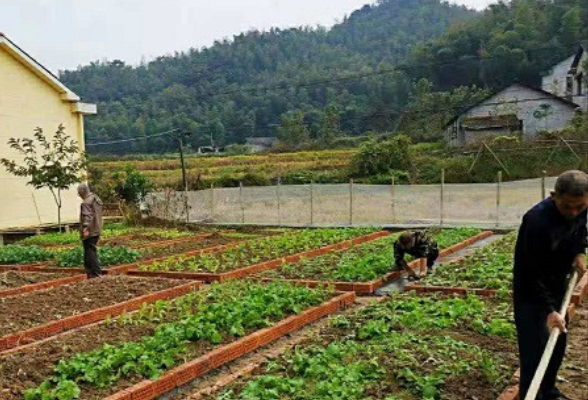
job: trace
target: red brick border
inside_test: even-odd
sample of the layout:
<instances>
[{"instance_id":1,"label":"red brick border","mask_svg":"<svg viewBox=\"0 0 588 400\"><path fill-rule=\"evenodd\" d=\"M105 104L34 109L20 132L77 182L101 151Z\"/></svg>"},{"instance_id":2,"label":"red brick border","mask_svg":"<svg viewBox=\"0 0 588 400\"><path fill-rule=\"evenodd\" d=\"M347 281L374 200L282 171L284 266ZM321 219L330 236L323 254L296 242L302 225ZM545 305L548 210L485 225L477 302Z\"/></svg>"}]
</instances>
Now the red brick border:
<instances>
[{"instance_id":1,"label":"red brick border","mask_svg":"<svg viewBox=\"0 0 588 400\"><path fill-rule=\"evenodd\" d=\"M186 272L171 272L129 271L128 274L133 276L152 277L179 279L192 279L201 280L207 282L221 282L232 279L237 279L247 277L266 270L278 268L284 262L297 262L302 258L312 258L323 255L335 250L339 250L348 248L354 245L360 244L383 237L388 236L390 233L386 231L379 231L371 234L358 237L304 252L299 253L233 270L225 273L208 273Z\"/></svg>"},{"instance_id":2,"label":"red brick border","mask_svg":"<svg viewBox=\"0 0 588 400\"><path fill-rule=\"evenodd\" d=\"M103 320L108 316L114 317L126 312L140 308L144 304L152 303L158 300L165 300L181 296L199 288L203 282L191 282L178 286L137 297L127 301L96 309L80 314L49 322L39 326L12 334L0 337L0 354L7 350L15 348L76 328Z\"/></svg>"},{"instance_id":3,"label":"red brick border","mask_svg":"<svg viewBox=\"0 0 588 400\"><path fill-rule=\"evenodd\" d=\"M372 294L378 289L386 284L399 278L406 273L403 271L395 271L385 275L381 278L376 280L365 282L352 282L330 281L287 279L261 278L260 280L268 282L273 281L284 281L302 284L309 287L326 286L333 286L340 291L353 291L359 295L368 295ZM445 257L463 249L478 241L492 236L494 232L488 231L481 232L481 233L440 251L439 257ZM413 268L423 266L425 261L424 259L418 259L409 263L409 267Z\"/></svg>"},{"instance_id":4,"label":"red brick border","mask_svg":"<svg viewBox=\"0 0 588 400\"><path fill-rule=\"evenodd\" d=\"M38 283L25 285L18 287L4 290L0 291L0 298L10 297L39 290L65 285L82 281L86 279L86 275L76 275L69 277L56 279ZM34 272L28 271L20 271L24 274Z\"/></svg>"},{"instance_id":5,"label":"red brick border","mask_svg":"<svg viewBox=\"0 0 588 400\"><path fill-rule=\"evenodd\" d=\"M0 265L0 272L15 271L33 271L38 268L41 268L47 265L48 265L48 260L44 262L35 263L29 264L16 264Z\"/></svg>"},{"instance_id":6,"label":"red brick border","mask_svg":"<svg viewBox=\"0 0 588 400\"><path fill-rule=\"evenodd\" d=\"M156 380L146 380L106 398L103 400L151 400L191 381L225 364L272 342L287 334L288 334L325 316L347 307L355 301L355 293L343 293L319 306L308 309L300 314L289 317L272 326L253 333L227 345L221 346L210 352L194 360L175 368Z\"/></svg>"}]
</instances>

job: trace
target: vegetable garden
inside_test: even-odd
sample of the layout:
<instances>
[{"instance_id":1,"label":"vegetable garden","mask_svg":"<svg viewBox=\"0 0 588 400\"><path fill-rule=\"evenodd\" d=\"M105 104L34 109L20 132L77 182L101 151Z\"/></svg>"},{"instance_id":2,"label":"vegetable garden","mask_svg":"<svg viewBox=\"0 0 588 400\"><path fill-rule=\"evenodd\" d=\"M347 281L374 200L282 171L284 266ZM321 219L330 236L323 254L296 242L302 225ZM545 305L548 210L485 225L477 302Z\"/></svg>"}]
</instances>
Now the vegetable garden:
<instances>
[{"instance_id":1,"label":"vegetable garden","mask_svg":"<svg viewBox=\"0 0 588 400\"><path fill-rule=\"evenodd\" d=\"M30 263L30 271L0 271L0 400L152 400L165 393L168 400L186 400L186 384L217 372L224 383L195 400L304 400L308 399L391 400L494 400L509 384L517 366L515 335L511 306L508 294L515 236L510 233L454 262L438 265L434 274L406 287L407 291L369 302L355 302L357 294L366 294L402 274L390 271L394 263L393 244L399 234L363 228L287 230L251 229L188 233L150 228L139 233L122 230L100 249L101 263L114 265L107 276L92 281L77 273L82 263L81 248L52 248L70 239L46 237L0 248L1 263L19 267ZM331 314L314 332L278 356L259 364L245 376L228 375L223 366ZM429 233L438 243L443 257L491 234L478 229L432 229ZM154 243L179 240L169 244L138 249L138 243ZM422 260L412 260L411 265L418 266ZM576 297L581 302L587 289Z\"/></svg>"}]
</instances>

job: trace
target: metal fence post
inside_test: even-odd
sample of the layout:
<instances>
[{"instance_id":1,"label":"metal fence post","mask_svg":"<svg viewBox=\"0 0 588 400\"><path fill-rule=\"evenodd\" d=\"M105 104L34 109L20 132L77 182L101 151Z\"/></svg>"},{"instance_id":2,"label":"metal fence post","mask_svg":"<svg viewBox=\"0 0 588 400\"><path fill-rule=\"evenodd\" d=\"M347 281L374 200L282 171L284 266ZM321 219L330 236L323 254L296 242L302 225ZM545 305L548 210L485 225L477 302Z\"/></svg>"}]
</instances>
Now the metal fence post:
<instances>
[{"instance_id":1,"label":"metal fence post","mask_svg":"<svg viewBox=\"0 0 588 400\"><path fill-rule=\"evenodd\" d=\"M497 182L496 203L496 227L498 227L500 223L500 211L501 193L502 175L502 171L499 171L497 175Z\"/></svg>"},{"instance_id":2,"label":"metal fence post","mask_svg":"<svg viewBox=\"0 0 588 400\"><path fill-rule=\"evenodd\" d=\"M312 180L310 183L310 224L311 226L314 225L314 184Z\"/></svg>"},{"instance_id":3,"label":"metal fence post","mask_svg":"<svg viewBox=\"0 0 588 400\"><path fill-rule=\"evenodd\" d=\"M441 175L440 196L440 226L443 227L444 223L444 197L445 175L445 171L443 168L441 171Z\"/></svg>"},{"instance_id":4,"label":"metal fence post","mask_svg":"<svg viewBox=\"0 0 588 400\"><path fill-rule=\"evenodd\" d=\"M277 178L276 193L277 202L278 222L278 226L282 226L281 215L281 195L280 191L281 185L281 178L279 177Z\"/></svg>"},{"instance_id":5,"label":"metal fence post","mask_svg":"<svg viewBox=\"0 0 588 400\"><path fill-rule=\"evenodd\" d=\"M539 200L543 201L546 197L546 187L545 182L547 171L545 170L542 171L541 184L541 199Z\"/></svg>"},{"instance_id":6,"label":"metal fence post","mask_svg":"<svg viewBox=\"0 0 588 400\"><path fill-rule=\"evenodd\" d=\"M241 223L244 224L245 222L245 214L243 200L243 185L242 181L239 181L239 203L241 214Z\"/></svg>"},{"instance_id":7,"label":"metal fence post","mask_svg":"<svg viewBox=\"0 0 588 400\"><path fill-rule=\"evenodd\" d=\"M353 179L350 179L349 186L349 223L351 227L353 224L353 208L354 186Z\"/></svg>"},{"instance_id":8,"label":"metal fence post","mask_svg":"<svg viewBox=\"0 0 588 400\"><path fill-rule=\"evenodd\" d=\"M394 223L396 222L395 213L395 178L396 177L392 176L391 183L391 215L392 223Z\"/></svg>"},{"instance_id":9,"label":"metal fence post","mask_svg":"<svg viewBox=\"0 0 588 400\"><path fill-rule=\"evenodd\" d=\"M212 222L214 222L215 206L215 199L214 188L214 184L211 184L211 190L210 194L211 198L210 201L211 201L210 205L211 213L210 219L211 217Z\"/></svg>"}]
</instances>

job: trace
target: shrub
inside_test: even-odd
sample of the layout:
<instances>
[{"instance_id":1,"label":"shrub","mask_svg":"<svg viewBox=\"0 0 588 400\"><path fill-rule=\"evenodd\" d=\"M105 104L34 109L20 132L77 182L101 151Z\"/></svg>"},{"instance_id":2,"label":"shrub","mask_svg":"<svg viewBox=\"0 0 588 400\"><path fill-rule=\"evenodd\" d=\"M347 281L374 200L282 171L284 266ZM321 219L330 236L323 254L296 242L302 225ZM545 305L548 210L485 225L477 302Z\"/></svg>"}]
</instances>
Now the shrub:
<instances>
[{"instance_id":1,"label":"shrub","mask_svg":"<svg viewBox=\"0 0 588 400\"><path fill-rule=\"evenodd\" d=\"M37 246L29 246L7 245L9 246L0 247L0 264L29 264L37 262L46 261L51 259L53 254Z\"/></svg>"},{"instance_id":2,"label":"shrub","mask_svg":"<svg viewBox=\"0 0 588 400\"><path fill-rule=\"evenodd\" d=\"M353 157L351 169L353 174L357 176L368 176L388 173L392 170L406 170L410 168L411 164L411 158L409 148L411 143L409 138L404 135L399 135L391 139L378 142L374 139L362 144L359 149L359 152Z\"/></svg>"}]
</instances>

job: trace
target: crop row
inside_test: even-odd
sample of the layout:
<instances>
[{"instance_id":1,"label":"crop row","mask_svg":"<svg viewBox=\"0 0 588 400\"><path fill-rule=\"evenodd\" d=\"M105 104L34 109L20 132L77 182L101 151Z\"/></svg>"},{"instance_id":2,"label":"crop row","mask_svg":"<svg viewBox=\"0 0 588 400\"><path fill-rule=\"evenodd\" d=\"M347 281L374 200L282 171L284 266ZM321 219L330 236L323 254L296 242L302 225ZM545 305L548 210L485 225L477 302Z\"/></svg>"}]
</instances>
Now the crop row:
<instances>
[{"instance_id":1,"label":"crop row","mask_svg":"<svg viewBox=\"0 0 588 400\"><path fill-rule=\"evenodd\" d=\"M418 284L426 286L461 287L466 288L489 289L497 290L504 294L509 290L512 279L513 257L515 241L516 241L516 232L513 232L494 242L489 245L479 249L464 259L457 262L443 265L436 269L435 273Z\"/></svg>"},{"instance_id":2,"label":"crop row","mask_svg":"<svg viewBox=\"0 0 588 400\"><path fill-rule=\"evenodd\" d=\"M386 237L358 245L350 249L334 252L311 259L304 259L296 263L283 263L279 269L262 272L259 276L266 278L291 279L314 279L326 281L362 282L379 279L394 268L394 260L393 245L399 235L391 235ZM479 233L478 229L446 229L442 230L433 230L428 233L436 240L440 248L447 248Z\"/></svg>"},{"instance_id":3,"label":"crop row","mask_svg":"<svg viewBox=\"0 0 588 400\"><path fill-rule=\"evenodd\" d=\"M319 162L323 160L335 159L336 160L347 159L355 152L351 151L341 150L338 151L302 152L296 153L289 153L262 155L236 156L230 157L190 157L186 159L186 164L188 168L201 168L231 166L253 166L261 164L270 164L274 165L292 162ZM140 161L124 161L94 162L93 165L102 170L114 170L123 167L128 164L133 164L138 170L154 170L179 169L179 159L156 159L158 160Z\"/></svg>"},{"instance_id":4,"label":"crop row","mask_svg":"<svg viewBox=\"0 0 588 400\"><path fill-rule=\"evenodd\" d=\"M340 315L332 318L329 327L321 331L317 337L292 350L275 360L269 361L256 370L255 375L241 380L229 386L220 394L207 397L207 400L278 400L335 399L358 400L370 399L393 400L423 400L476 398L480 400L494 400L512 373L511 366L516 363L513 350L515 336L511 308L505 303L494 303L472 296L465 298L422 297L405 295L394 296L385 302L371 305L365 309L348 316Z\"/></svg>"},{"instance_id":5,"label":"crop row","mask_svg":"<svg viewBox=\"0 0 588 400\"><path fill-rule=\"evenodd\" d=\"M216 345L232 341L284 318L320 304L334 294L329 290L313 290L299 286L277 283L267 285L244 281L237 281L228 284L214 285L208 290L188 295L174 301L161 301L143 308L138 313L107 322L113 334L129 325L147 327L150 332L134 341L123 341L114 345L106 343L99 347L61 359L57 362L52 373L42 382L28 388L25 393L25 400L74 400L81 396L86 399L98 399L122 389L144 378L155 379L178 364L206 353Z\"/></svg>"},{"instance_id":6,"label":"crop row","mask_svg":"<svg viewBox=\"0 0 588 400\"><path fill-rule=\"evenodd\" d=\"M243 243L219 253L179 258L173 257L163 261L139 266L140 271L183 271L216 273L230 271L242 267L314 249L371 233L373 229L357 228L351 229L326 229L304 230L294 233L268 237Z\"/></svg>"}]
</instances>

